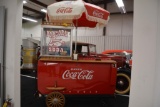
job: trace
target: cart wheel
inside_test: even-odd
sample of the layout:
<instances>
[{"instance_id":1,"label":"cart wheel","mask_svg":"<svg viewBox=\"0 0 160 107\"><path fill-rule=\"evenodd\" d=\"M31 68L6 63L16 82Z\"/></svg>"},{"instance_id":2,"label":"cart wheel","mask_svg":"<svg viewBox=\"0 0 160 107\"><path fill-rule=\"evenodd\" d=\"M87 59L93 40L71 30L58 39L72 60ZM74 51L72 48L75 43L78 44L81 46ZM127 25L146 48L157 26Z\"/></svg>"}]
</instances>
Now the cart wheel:
<instances>
[{"instance_id":1,"label":"cart wheel","mask_svg":"<svg viewBox=\"0 0 160 107\"><path fill-rule=\"evenodd\" d=\"M130 87L130 77L126 74L122 73L118 73L117 75L116 88L115 92L118 94L125 94L129 93Z\"/></svg>"},{"instance_id":2,"label":"cart wheel","mask_svg":"<svg viewBox=\"0 0 160 107\"><path fill-rule=\"evenodd\" d=\"M65 102L65 98L64 95L59 92L53 92L51 93L46 97L46 101L47 107L64 107Z\"/></svg>"}]
</instances>

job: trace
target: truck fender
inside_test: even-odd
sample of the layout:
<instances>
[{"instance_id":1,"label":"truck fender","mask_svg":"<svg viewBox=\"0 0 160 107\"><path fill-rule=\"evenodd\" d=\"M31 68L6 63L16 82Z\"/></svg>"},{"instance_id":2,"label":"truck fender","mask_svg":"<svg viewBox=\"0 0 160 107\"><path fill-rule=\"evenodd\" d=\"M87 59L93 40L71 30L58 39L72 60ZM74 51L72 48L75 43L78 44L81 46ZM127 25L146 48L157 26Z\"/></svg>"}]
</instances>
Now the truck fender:
<instances>
[{"instance_id":1,"label":"truck fender","mask_svg":"<svg viewBox=\"0 0 160 107\"><path fill-rule=\"evenodd\" d=\"M131 69L127 68L120 67L118 68L117 69L117 73L124 73L128 75L129 76L131 76Z\"/></svg>"},{"instance_id":2,"label":"truck fender","mask_svg":"<svg viewBox=\"0 0 160 107\"><path fill-rule=\"evenodd\" d=\"M122 68L118 68L117 71L117 77L116 84L116 88L115 92L118 94L129 94L130 88L131 73L131 70L130 69Z\"/></svg>"}]
</instances>

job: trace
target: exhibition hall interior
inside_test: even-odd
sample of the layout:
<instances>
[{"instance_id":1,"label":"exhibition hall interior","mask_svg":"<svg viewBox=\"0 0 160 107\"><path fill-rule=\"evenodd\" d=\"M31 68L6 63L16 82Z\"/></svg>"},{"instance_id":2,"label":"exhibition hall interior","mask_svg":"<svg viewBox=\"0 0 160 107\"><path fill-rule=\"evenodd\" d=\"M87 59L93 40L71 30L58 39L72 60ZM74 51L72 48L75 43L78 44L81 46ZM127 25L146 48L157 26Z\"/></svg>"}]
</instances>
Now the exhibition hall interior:
<instances>
[{"instance_id":1,"label":"exhibition hall interior","mask_svg":"<svg viewBox=\"0 0 160 107\"><path fill-rule=\"evenodd\" d=\"M23 8L22 34L21 37L22 41L21 50L21 107L98 107L128 107L129 102L132 61L132 49L133 27L133 0L85 0L83 1L79 0L75 1L59 0L30 0L24 1ZM91 21L95 22L92 25ZM90 22L84 21L89 20Z\"/></svg>"},{"instance_id":2,"label":"exhibition hall interior","mask_svg":"<svg viewBox=\"0 0 160 107\"><path fill-rule=\"evenodd\" d=\"M0 0L0 106L3 107L159 107L160 105L160 85L159 87L160 79L160 29L160 0L75 0L25 0Z\"/></svg>"},{"instance_id":3,"label":"exhibition hall interior","mask_svg":"<svg viewBox=\"0 0 160 107\"><path fill-rule=\"evenodd\" d=\"M21 34L19 41L8 41L14 44L19 48L14 47L13 49L14 53L19 52L16 58L19 62L13 65L13 69L20 69L19 80L13 79L9 80L14 82L18 81L20 89L20 107L129 107L132 68L133 50L133 38L134 0L22 0L22 5L18 4L17 11L22 14L22 21L17 19L15 23L21 23L22 26L20 31L14 29L17 33L15 34ZM14 107L14 98L11 97L17 95L7 94L5 93L10 93L9 85L4 82L9 78L11 76L3 77L10 72L1 72L11 68L3 67L5 63L16 59L8 59L5 61L4 57L7 56L3 49L5 46L10 47L4 40L11 37L1 36L7 34L4 30L6 26L0 26L0 66L0 76L1 82L0 86L1 90L0 99L0 106L7 107ZM8 10L6 11L0 4L0 24L8 25L9 22L5 22L6 14L12 14ZM21 25L15 25L15 29ZM16 93L16 88L14 88L14 94ZM21 15L17 13L15 17ZM0 1L1 4L6 3ZM11 74L16 75L12 71Z\"/></svg>"}]
</instances>

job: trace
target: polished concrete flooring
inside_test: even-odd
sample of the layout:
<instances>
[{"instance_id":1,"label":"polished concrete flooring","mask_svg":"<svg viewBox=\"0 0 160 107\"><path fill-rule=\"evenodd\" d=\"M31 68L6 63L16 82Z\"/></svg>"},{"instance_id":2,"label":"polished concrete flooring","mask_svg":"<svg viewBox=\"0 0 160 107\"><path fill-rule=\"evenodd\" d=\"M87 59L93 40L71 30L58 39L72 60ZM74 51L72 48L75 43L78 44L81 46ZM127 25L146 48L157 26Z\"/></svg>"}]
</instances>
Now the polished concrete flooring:
<instances>
[{"instance_id":1,"label":"polished concrete flooring","mask_svg":"<svg viewBox=\"0 0 160 107\"><path fill-rule=\"evenodd\" d=\"M34 97L34 95L37 89L35 76L35 72L31 71L21 71L21 107L46 107L45 101L45 97L37 98ZM83 99L75 98L66 98L66 102L65 107L128 107L129 100L129 96L128 95L126 96L116 95L114 101L113 99L109 101L108 99L107 101L96 99L92 99L92 100L88 98ZM109 104L107 102L108 100L111 104Z\"/></svg>"}]
</instances>

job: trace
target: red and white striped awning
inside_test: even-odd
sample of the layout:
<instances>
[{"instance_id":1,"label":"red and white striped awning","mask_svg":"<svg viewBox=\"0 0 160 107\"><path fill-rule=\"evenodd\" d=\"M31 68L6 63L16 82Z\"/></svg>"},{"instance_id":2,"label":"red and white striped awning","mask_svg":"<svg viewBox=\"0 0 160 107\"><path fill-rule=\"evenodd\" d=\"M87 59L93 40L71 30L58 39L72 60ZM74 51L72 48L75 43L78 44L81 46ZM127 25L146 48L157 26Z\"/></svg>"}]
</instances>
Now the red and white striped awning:
<instances>
[{"instance_id":1,"label":"red and white striped awning","mask_svg":"<svg viewBox=\"0 0 160 107\"><path fill-rule=\"evenodd\" d=\"M53 22L58 20L63 21L69 21L73 22L75 26L80 27L96 27L97 23L99 23L101 25L105 26L107 23L108 22L110 13L106 10L100 7L89 3L85 3L85 2L81 0L76 0L78 1L63 1L55 3L52 4L48 6L47 11L47 19L49 22Z\"/></svg>"}]
</instances>

